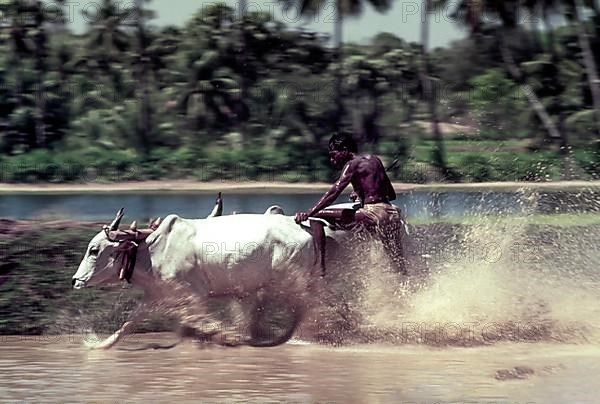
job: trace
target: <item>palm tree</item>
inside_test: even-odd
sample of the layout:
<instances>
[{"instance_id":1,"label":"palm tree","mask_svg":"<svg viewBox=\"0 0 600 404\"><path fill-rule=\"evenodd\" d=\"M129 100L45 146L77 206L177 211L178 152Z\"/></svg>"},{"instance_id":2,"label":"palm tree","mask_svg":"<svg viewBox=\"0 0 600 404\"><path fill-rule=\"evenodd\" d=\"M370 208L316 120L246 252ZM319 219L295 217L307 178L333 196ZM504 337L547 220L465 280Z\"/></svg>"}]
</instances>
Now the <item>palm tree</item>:
<instances>
[{"instance_id":1,"label":"palm tree","mask_svg":"<svg viewBox=\"0 0 600 404\"><path fill-rule=\"evenodd\" d=\"M174 28L167 28L160 32L155 32L147 27L147 21L155 17L155 12L144 7L144 3L148 4L152 0L136 0L131 11L131 18L125 23L134 31L134 45L130 53L133 70L133 74L136 83L135 96L137 100L136 129L137 137L143 153L147 154L150 150L153 120L152 96L157 86L161 86L161 71L167 67L165 58L178 50L180 31Z\"/></svg>"},{"instance_id":2,"label":"palm tree","mask_svg":"<svg viewBox=\"0 0 600 404\"><path fill-rule=\"evenodd\" d=\"M84 9L83 14L88 21L89 29L88 35L89 39L88 48L89 50L87 58L81 62L87 64L89 68L93 69L97 68L105 77L112 79L114 91L119 91L120 84L117 73L113 66L123 61L125 53L130 47L130 41L129 36L125 30L125 21L130 15L131 10L119 10L119 5L113 0L103 0L96 14L92 14L88 9Z\"/></svg>"},{"instance_id":3,"label":"palm tree","mask_svg":"<svg viewBox=\"0 0 600 404\"><path fill-rule=\"evenodd\" d=\"M36 88L36 106L35 123L36 141L39 146L46 146L46 132L45 119L46 115L45 111L46 107L45 102L44 80L47 67L46 59L48 55L47 46L48 39L45 27L46 20L45 15L41 1L37 0L32 6L31 11L33 15L34 27L34 37L33 35L35 67L37 79Z\"/></svg>"},{"instance_id":4,"label":"palm tree","mask_svg":"<svg viewBox=\"0 0 600 404\"><path fill-rule=\"evenodd\" d=\"M539 15L545 23L546 30L549 36L549 43L552 55L556 58L556 48L552 34L552 27L549 21L549 15L565 14L568 19L574 22L581 51L583 64L585 68L593 106L596 116L597 135L600 137L600 82L595 57L589 39L585 21L583 20L582 13L584 9L591 9L595 11L596 18L600 18L600 8L594 0L589 0L585 2L582 0L569 0L565 1L555 0L528 0L525 5L533 15Z\"/></svg>"},{"instance_id":5,"label":"palm tree","mask_svg":"<svg viewBox=\"0 0 600 404\"><path fill-rule=\"evenodd\" d=\"M523 7L529 12L529 16L532 27L532 34L539 30L539 26L538 19L543 22L544 30L544 34L546 38L542 47L547 48L554 56L556 53L556 46L553 29L551 21L551 15L555 14L558 4L558 0L524 0Z\"/></svg>"},{"instance_id":6,"label":"palm tree","mask_svg":"<svg viewBox=\"0 0 600 404\"><path fill-rule=\"evenodd\" d=\"M247 34L246 23L247 14L246 0L240 0L240 13L238 23L239 21L239 38L240 50L239 55L240 55L238 64L242 67L242 69L246 67L247 61L247 45L246 38ZM246 101L248 96L248 81L244 74L241 78L241 84L240 95L242 100Z\"/></svg>"},{"instance_id":7,"label":"palm tree","mask_svg":"<svg viewBox=\"0 0 600 404\"><path fill-rule=\"evenodd\" d=\"M433 7L433 0L423 0L424 7L423 12L421 28L421 51L420 78L422 85L423 93L424 97L428 104L430 114L431 128L435 144L433 159L436 166L444 177L448 177L450 173L446 163L444 143L442 134L439 125L439 119L437 109L437 96L435 92L431 75L431 68L428 55L429 37L429 13Z\"/></svg>"},{"instance_id":8,"label":"palm tree","mask_svg":"<svg viewBox=\"0 0 600 404\"><path fill-rule=\"evenodd\" d=\"M23 85L21 74L21 64L24 59L29 56L33 57L36 76L34 104L35 102L34 122L34 146L43 147L47 145L46 116L46 96L45 79L47 70L48 46L48 36L45 28L50 24L63 21L60 14L57 21L50 20L40 0L13 0L0 5L0 12L6 16L10 22L0 28L9 30L12 44L12 52L15 76L15 97L17 101L17 109L24 105L24 94L26 90ZM57 5L62 6L64 0L58 0Z\"/></svg>"},{"instance_id":9,"label":"palm tree","mask_svg":"<svg viewBox=\"0 0 600 404\"><path fill-rule=\"evenodd\" d=\"M499 47L503 62L508 72L519 85L522 92L526 97L532 108L551 138L556 139L561 139L561 143L566 144L565 134L560 132L541 101L529 84L525 83L525 78L518 65L515 61L509 46L509 39L518 22L518 10L521 3L517 0L504 1L500 0L461 0L456 7L456 14L464 24L470 27L472 34L480 34L483 28L484 13L488 13L499 16L501 24L499 30ZM434 4L437 8L445 6L448 2L444 0L437 0Z\"/></svg>"},{"instance_id":10,"label":"palm tree","mask_svg":"<svg viewBox=\"0 0 600 404\"><path fill-rule=\"evenodd\" d=\"M132 24L135 30L135 50L132 55L137 85L136 92L136 96L138 103L138 109L136 127L136 131L143 153L148 154L150 147L150 143L149 138L152 125L151 119L150 88L149 78L151 64L151 60L149 52L152 40L151 35L147 32L146 25L146 21L153 17L153 13L143 7L144 3L148 3L152 0L136 0L132 10L133 18Z\"/></svg>"},{"instance_id":11,"label":"palm tree","mask_svg":"<svg viewBox=\"0 0 600 404\"><path fill-rule=\"evenodd\" d=\"M582 53L582 57L588 79L593 105L596 115L597 134L600 139L600 81L598 77L598 72L594 57L588 36L587 30L581 14L584 8L584 4L582 0L573 0L574 16L580 46ZM593 0L592 2L597 14L598 12L598 7Z\"/></svg>"},{"instance_id":12,"label":"palm tree","mask_svg":"<svg viewBox=\"0 0 600 404\"><path fill-rule=\"evenodd\" d=\"M205 111L210 113L197 116L194 129L200 129L207 125L206 118L210 116L214 117L214 122L211 126L223 128L227 128L235 117L231 107L235 104L233 95L240 86L240 80L236 75L231 67L238 67L239 60L234 52L235 46L231 43L237 43L236 39L232 39L231 27L234 20L232 9L222 4L217 4L204 9L202 13L195 16L186 28L184 48L187 48L186 60L189 78L179 103L181 111L187 116L189 107L194 101L198 100Z\"/></svg>"},{"instance_id":13,"label":"palm tree","mask_svg":"<svg viewBox=\"0 0 600 404\"><path fill-rule=\"evenodd\" d=\"M334 29L333 40L335 52L334 53L334 61L337 65L337 69L335 77L334 90L335 114L334 112L335 127L339 129L344 111L343 105L341 64L342 60L343 26L343 20L345 16L356 16L361 14L365 3L368 3L378 11L383 12L387 11L391 5L391 0L333 0L335 6ZM312 16L324 7L328 0L279 0L285 8L295 7L299 9L300 14L304 16Z\"/></svg>"},{"instance_id":14,"label":"palm tree","mask_svg":"<svg viewBox=\"0 0 600 404\"><path fill-rule=\"evenodd\" d=\"M21 111L25 103L22 62L27 56L31 54L31 48L26 41L27 33L30 27L26 22L26 4L21 0L12 0L12 1L0 3L0 11L3 23L0 27L1 30L9 32L10 44L10 61L14 75L14 87L12 91L15 101L15 106L12 111ZM28 146L33 147L35 143L30 141ZM20 133L16 137L20 137Z\"/></svg>"}]
</instances>

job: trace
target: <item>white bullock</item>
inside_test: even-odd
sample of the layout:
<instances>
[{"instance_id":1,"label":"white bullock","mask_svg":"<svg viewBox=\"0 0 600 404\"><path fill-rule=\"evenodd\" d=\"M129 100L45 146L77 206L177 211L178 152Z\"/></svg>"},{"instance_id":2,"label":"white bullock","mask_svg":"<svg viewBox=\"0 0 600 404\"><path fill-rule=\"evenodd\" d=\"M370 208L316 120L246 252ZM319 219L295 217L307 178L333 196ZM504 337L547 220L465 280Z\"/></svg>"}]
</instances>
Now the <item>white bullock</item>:
<instances>
[{"instance_id":1,"label":"white bullock","mask_svg":"<svg viewBox=\"0 0 600 404\"><path fill-rule=\"evenodd\" d=\"M121 210L111 225L105 227L91 241L77 271L72 279L75 289L117 282L124 279L145 292L144 307L149 307L173 294L177 287L182 287L199 298L251 296L261 290L284 292L288 304L295 317L294 327L303 315L300 298L314 280L319 279L320 271L320 247L315 243L308 227L295 224L293 217L277 214L244 214L196 219L185 219L175 215L169 215L159 224L143 230L117 230L123 214ZM132 329L136 322L144 318L145 310L141 310L115 334L98 344L96 348L109 348ZM285 342L293 332L293 328L287 333L269 342L261 342L250 336L247 345L270 346Z\"/></svg>"}]
</instances>

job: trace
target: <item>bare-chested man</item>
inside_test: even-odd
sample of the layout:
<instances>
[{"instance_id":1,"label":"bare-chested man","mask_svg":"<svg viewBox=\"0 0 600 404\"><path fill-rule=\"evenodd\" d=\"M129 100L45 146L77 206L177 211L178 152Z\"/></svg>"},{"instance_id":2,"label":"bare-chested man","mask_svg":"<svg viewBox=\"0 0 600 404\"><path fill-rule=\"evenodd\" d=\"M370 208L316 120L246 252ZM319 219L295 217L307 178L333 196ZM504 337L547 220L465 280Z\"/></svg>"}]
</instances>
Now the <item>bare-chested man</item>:
<instances>
[{"instance_id":1,"label":"bare-chested man","mask_svg":"<svg viewBox=\"0 0 600 404\"><path fill-rule=\"evenodd\" d=\"M372 155L357 155L357 146L351 136L344 134L333 135L329 143L329 155L331 163L335 168L342 169L340 177L315 205L309 212L298 212L295 217L296 222L300 223L311 217L318 217L324 214L323 210L333 203L348 185L352 184L354 191L352 196L359 198L362 205L349 219L344 216L345 211L328 209L326 213L328 218L333 218L342 222L350 220L349 227L360 225L380 237L390 258L400 272L405 272L404 258L402 257L401 240L402 223L398 210L389 203L396 198L396 194L380 159Z\"/></svg>"}]
</instances>

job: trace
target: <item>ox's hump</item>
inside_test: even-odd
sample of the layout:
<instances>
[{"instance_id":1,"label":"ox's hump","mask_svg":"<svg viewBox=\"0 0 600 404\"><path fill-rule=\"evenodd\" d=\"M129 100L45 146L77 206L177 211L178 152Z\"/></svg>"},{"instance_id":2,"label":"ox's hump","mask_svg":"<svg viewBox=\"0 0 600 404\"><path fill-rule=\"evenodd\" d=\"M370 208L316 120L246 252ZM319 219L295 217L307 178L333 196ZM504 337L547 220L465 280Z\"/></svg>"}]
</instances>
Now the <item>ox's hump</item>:
<instances>
[{"instance_id":1,"label":"ox's hump","mask_svg":"<svg viewBox=\"0 0 600 404\"><path fill-rule=\"evenodd\" d=\"M283 208L278 205L271 205L264 213L265 215L270 214L278 214L283 215L284 213L284 212Z\"/></svg>"},{"instance_id":2,"label":"ox's hump","mask_svg":"<svg viewBox=\"0 0 600 404\"><path fill-rule=\"evenodd\" d=\"M170 233L177 222L181 221L182 219L181 217L175 214L171 214L166 217L165 218L157 230L158 231Z\"/></svg>"},{"instance_id":3,"label":"ox's hump","mask_svg":"<svg viewBox=\"0 0 600 404\"><path fill-rule=\"evenodd\" d=\"M183 219L179 216L175 214L171 214L167 216L160 224L158 228L153 232L150 235L146 240L149 245L156 241L160 236L164 236L169 234L173 232L173 229L177 223L181 222Z\"/></svg>"}]
</instances>

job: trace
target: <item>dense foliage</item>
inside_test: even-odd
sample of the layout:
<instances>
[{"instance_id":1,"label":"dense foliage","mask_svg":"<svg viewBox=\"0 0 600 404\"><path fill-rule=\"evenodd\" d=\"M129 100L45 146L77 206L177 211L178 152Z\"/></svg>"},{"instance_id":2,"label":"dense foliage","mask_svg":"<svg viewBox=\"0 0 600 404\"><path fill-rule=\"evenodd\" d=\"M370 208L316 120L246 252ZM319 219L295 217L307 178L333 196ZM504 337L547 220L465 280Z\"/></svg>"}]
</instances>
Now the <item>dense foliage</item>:
<instances>
[{"instance_id":1,"label":"dense foliage","mask_svg":"<svg viewBox=\"0 0 600 404\"><path fill-rule=\"evenodd\" d=\"M145 1L136 1L130 10L120 10L112 0L103 0L98 15L88 16L88 30L79 36L68 31L60 12L48 13L34 0L10 0L0 3L0 182L67 182L101 180L114 181L173 178L252 180L329 181L334 174L327 163L326 144L330 135L339 130L353 132L364 150L382 155L393 179L420 182L436 180L480 181L493 180L547 180L563 178L596 178L600 173L600 119L594 108L594 91L581 30L587 30L594 68L600 61L600 14L592 3L586 6L588 21L572 17L561 26L529 31L503 14L500 24L478 24L471 37L423 54L420 44L408 43L391 33L379 33L368 45L344 44L341 58L324 35L288 27L267 14L250 13L241 18L225 4L204 7L181 26L155 27ZM580 15L572 4L564 9L553 3L547 12ZM442 137L431 135L432 121Z\"/></svg>"}]
</instances>

